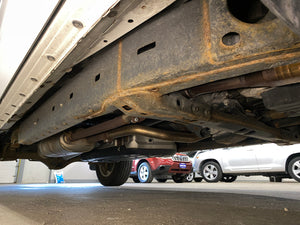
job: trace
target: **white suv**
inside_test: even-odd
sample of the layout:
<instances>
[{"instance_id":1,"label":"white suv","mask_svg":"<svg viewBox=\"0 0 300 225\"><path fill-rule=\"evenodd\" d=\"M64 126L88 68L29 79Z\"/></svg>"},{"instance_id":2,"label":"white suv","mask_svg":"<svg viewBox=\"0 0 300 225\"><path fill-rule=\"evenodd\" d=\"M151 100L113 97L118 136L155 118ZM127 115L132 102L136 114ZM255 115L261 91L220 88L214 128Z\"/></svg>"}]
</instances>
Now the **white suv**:
<instances>
[{"instance_id":1,"label":"white suv","mask_svg":"<svg viewBox=\"0 0 300 225\"><path fill-rule=\"evenodd\" d=\"M260 175L269 176L271 181L280 182L284 178L293 178L300 183L300 145L296 145L281 147L274 144L267 144L265 145L259 145L235 148L218 149L209 151L198 151L194 157L193 164L194 172L195 174L200 173L203 178L208 182L216 182L220 181L231 182L235 180L238 175Z\"/></svg>"}]
</instances>

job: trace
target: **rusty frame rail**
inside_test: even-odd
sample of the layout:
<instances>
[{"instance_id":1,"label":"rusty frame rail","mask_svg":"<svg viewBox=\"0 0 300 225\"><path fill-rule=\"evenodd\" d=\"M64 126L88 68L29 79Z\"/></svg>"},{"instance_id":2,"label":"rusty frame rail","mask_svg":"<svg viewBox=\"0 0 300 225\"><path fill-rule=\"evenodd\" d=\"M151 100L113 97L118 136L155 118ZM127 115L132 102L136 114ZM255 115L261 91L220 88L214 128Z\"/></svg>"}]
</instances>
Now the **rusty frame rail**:
<instances>
[{"instance_id":1,"label":"rusty frame rail","mask_svg":"<svg viewBox=\"0 0 300 225\"><path fill-rule=\"evenodd\" d=\"M211 82L234 77L282 65L294 63L300 60L300 38L288 28L284 26L280 20L275 18L263 20L255 24L248 24L238 20L229 12L225 0L215 1L179 1L160 14L119 41L84 61L83 68L74 78L58 91L21 123L18 135L18 143L29 145L63 131L85 120L107 114L119 110L129 116L149 118L191 124L207 124L235 132L244 128L238 120L237 126L219 126L223 121L226 125L229 119L219 117L207 123L209 115L206 115L207 110L197 114L187 114L183 111L173 110L165 104L160 104L166 94L193 87ZM238 33L239 39L234 45L229 45L222 41L224 36ZM279 131L271 129L271 140L286 139ZM270 135L260 137L270 140ZM262 128L263 133L268 133L268 129Z\"/></svg>"}]
</instances>

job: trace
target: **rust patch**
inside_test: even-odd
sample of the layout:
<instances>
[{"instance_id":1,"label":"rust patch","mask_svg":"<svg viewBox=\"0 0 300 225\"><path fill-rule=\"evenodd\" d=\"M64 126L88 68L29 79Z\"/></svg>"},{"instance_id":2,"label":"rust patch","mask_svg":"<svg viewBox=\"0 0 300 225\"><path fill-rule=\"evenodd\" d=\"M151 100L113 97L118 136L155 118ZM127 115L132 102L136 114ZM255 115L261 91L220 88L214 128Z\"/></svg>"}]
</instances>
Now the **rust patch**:
<instances>
[{"instance_id":1,"label":"rust patch","mask_svg":"<svg viewBox=\"0 0 300 225\"><path fill-rule=\"evenodd\" d=\"M80 116L80 118L91 118L103 115L107 107L111 105L116 105L116 102L127 97L139 95L147 95L151 94L160 96L167 93L167 88L171 86L190 82L194 83L198 80L202 80L206 77L228 72L233 71L239 68L267 62L271 62L275 63L284 58L286 60L295 58L300 56L300 53L289 53L284 55L271 56L266 58L262 58L230 66L214 69L209 71L192 74L186 76L175 78L171 80L161 82L141 87L138 87L125 90L120 90L103 101L101 107L98 111L91 114L85 115ZM155 88L159 88L159 92L153 93L150 91ZM211 81L215 81L212 78Z\"/></svg>"},{"instance_id":2,"label":"rust patch","mask_svg":"<svg viewBox=\"0 0 300 225\"><path fill-rule=\"evenodd\" d=\"M202 3L203 9L203 23L204 33L199 35L203 35L204 39L205 45L206 46L208 50L206 53L206 57L209 63L214 64L215 62L211 54L212 45L211 42L211 33L210 26L209 9L208 3L207 1L203 1L203 5Z\"/></svg>"},{"instance_id":3,"label":"rust patch","mask_svg":"<svg viewBox=\"0 0 300 225\"><path fill-rule=\"evenodd\" d=\"M122 41L119 41L118 50L118 63L117 67L118 65L117 74L117 90L121 90L121 76L122 60Z\"/></svg>"}]
</instances>

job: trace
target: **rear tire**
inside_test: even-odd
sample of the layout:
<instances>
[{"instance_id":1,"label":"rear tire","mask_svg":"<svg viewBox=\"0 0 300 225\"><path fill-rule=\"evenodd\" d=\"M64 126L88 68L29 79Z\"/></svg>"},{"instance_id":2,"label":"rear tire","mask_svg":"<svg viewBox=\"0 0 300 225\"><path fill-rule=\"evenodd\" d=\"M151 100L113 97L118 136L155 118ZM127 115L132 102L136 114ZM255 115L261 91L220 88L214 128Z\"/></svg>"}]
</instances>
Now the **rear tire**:
<instances>
[{"instance_id":1,"label":"rear tire","mask_svg":"<svg viewBox=\"0 0 300 225\"><path fill-rule=\"evenodd\" d=\"M179 174L175 174L177 175L173 175L172 178L175 183L183 183L185 181L186 177L186 176Z\"/></svg>"},{"instance_id":2,"label":"rear tire","mask_svg":"<svg viewBox=\"0 0 300 225\"><path fill-rule=\"evenodd\" d=\"M290 161L288 165L288 171L289 175L297 181L300 182L300 157L296 157Z\"/></svg>"},{"instance_id":3,"label":"rear tire","mask_svg":"<svg viewBox=\"0 0 300 225\"><path fill-rule=\"evenodd\" d=\"M167 180L168 179L164 179L156 178L156 180L160 183L165 183Z\"/></svg>"},{"instance_id":4,"label":"rear tire","mask_svg":"<svg viewBox=\"0 0 300 225\"><path fill-rule=\"evenodd\" d=\"M200 182L204 179L202 178L194 178L194 181L196 182Z\"/></svg>"},{"instance_id":5,"label":"rear tire","mask_svg":"<svg viewBox=\"0 0 300 225\"><path fill-rule=\"evenodd\" d=\"M272 176L270 177L269 178L270 182L282 182L282 177Z\"/></svg>"},{"instance_id":6,"label":"rear tire","mask_svg":"<svg viewBox=\"0 0 300 225\"><path fill-rule=\"evenodd\" d=\"M96 164L96 173L98 180L102 185L107 186L119 186L125 183L129 177L131 170L132 165L132 161L120 161L122 162L104 163L100 163Z\"/></svg>"},{"instance_id":7,"label":"rear tire","mask_svg":"<svg viewBox=\"0 0 300 225\"><path fill-rule=\"evenodd\" d=\"M192 172L193 173L189 173L186 177L186 182L192 182L194 178L194 173Z\"/></svg>"},{"instance_id":8,"label":"rear tire","mask_svg":"<svg viewBox=\"0 0 300 225\"><path fill-rule=\"evenodd\" d=\"M237 178L237 176L231 175L224 175L221 180L222 181L228 183L234 182Z\"/></svg>"},{"instance_id":9,"label":"rear tire","mask_svg":"<svg viewBox=\"0 0 300 225\"><path fill-rule=\"evenodd\" d=\"M140 183L140 179L139 181L138 177L132 177L132 178L135 184L136 183Z\"/></svg>"}]
</instances>

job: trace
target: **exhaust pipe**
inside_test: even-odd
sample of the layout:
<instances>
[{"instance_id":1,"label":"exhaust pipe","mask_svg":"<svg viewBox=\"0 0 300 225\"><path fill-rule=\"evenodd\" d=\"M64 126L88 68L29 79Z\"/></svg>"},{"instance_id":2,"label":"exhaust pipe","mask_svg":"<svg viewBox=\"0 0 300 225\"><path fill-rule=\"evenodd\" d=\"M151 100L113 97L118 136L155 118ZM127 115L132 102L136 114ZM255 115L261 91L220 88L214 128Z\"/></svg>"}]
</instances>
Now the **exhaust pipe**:
<instances>
[{"instance_id":1,"label":"exhaust pipe","mask_svg":"<svg viewBox=\"0 0 300 225\"><path fill-rule=\"evenodd\" d=\"M183 132L177 132L173 131L163 130L156 128L149 127L138 125L130 125L128 126L127 126L116 129L87 138L88 142L105 141L111 141L114 139L126 136L139 135L168 141L177 142L191 143L196 142L205 138L197 136L195 134Z\"/></svg>"},{"instance_id":2,"label":"exhaust pipe","mask_svg":"<svg viewBox=\"0 0 300 225\"><path fill-rule=\"evenodd\" d=\"M173 142L193 143L209 137L201 137L195 135L195 134L183 132L178 132L165 130L149 127L137 125L130 125L123 127L119 128L95 135L87 138L81 139L75 141L71 141L70 136L65 134L59 136L55 136L39 143L38 146L38 152L41 157L70 157L79 155L85 152L88 152L95 148L97 142L101 141L108 142L112 141L115 139L124 137L129 136L138 135L151 138L156 138L162 140Z\"/></svg>"},{"instance_id":3,"label":"exhaust pipe","mask_svg":"<svg viewBox=\"0 0 300 225\"><path fill-rule=\"evenodd\" d=\"M62 134L62 135L52 137L47 139L48 140L43 141L38 144L38 153L42 158L53 157L63 157L76 156L81 154L82 153L90 151L95 148L96 142L94 143L89 142L85 139L82 139L75 141L70 142L69 139L66 134Z\"/></svg>"},{"instance_id":4,"label":"exhaust pipe","mask_svg":"<svg viewBox=\"0 0 300 225\"><path fill-rule=\"evenodd\" d=\"M288 65L281 66L271 69L240 76L223 80L213 82L190 88L184 91L186 95L190 98L196 97L202 94L224 91L241 88L271 87L282 86L295 83L300 81L300 62Z\"/></svg>"}]
</instances>

